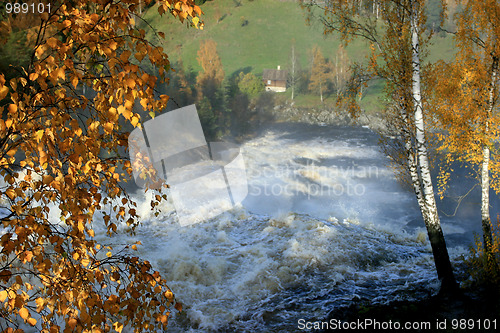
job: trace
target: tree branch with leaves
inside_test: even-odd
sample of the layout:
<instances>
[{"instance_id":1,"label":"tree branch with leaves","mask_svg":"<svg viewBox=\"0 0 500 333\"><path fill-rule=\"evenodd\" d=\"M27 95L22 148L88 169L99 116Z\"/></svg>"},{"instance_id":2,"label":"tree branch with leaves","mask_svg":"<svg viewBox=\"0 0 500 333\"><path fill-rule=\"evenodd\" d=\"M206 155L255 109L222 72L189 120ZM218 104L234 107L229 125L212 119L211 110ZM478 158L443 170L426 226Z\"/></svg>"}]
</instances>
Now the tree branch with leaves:
<instances>
[{"instance_id":1,"label":"tree branch with leaves","mask_svg":"<svg viewBox=\"0 0 500 333\"><path fill-rule=\"evenodd\" d=\"M497 42L500 37L500 4L495 1L467 1L463 10L456 15L457 31L454 37L458 47L456 58L450 63L440 62L435 67L435 77L432 96L436 107L436 127L443 130L438 131L436 135L440 143L440 151L445 157L445 163L440 174L441 196L446 189L450 174L450 161L457 160L477 170L481 187L481 220L483 235L483 248L489 267L499 270L492 251L493 241L490 213L490 188L500 194L500 166L498 162L498 148L496 142L500 134L498 104L500 44Z\"/></svg>"},{"instance_id":2,"label":"tree branch with leaves","mask_svg":"<svg viewBox=\"0 0 500 333\"><path fill-rule=\"evenodd\" d=\"M11 332L23 321L38 330L46 332L61 331L95 332L120 331L126 326L137 332L147 331L156 332L166 327L172 306L181 310L166 282L150 264L131 254L138 244L130 244L119 250L95 240L95 218L101 213L109 235L116 233L118 224L127 224L132 232L139 223L135 205L119 183L130 176L133 168L123 154L127 147L128 128L140 127L141 115L133 110L136 100L152 117L166 107L168 95L155 96L155 86L163 80L170 67L168 58L162 47L153 45L146 40L144 30L137 27L134 21L140 10L139 0L107 0L77 1L52 3L51 12L42 13L37 20L32 20L31 62L9 81L0 73L0 97L2 112L0 123L0 173L4 181L0 188L1 213L0 262L0 329ZM156 2L159 14L167 13L198 28L202 27L200 8L191 0L167 0ZM144 60L159 68L159 77L146 73L139 64ZM151 204L154 209L165 196L160 190ZM87 87L93 97L82 93L82 87ZM7 30L9 22L3 21L0 27Z\"/></svg>"}]
</instances>

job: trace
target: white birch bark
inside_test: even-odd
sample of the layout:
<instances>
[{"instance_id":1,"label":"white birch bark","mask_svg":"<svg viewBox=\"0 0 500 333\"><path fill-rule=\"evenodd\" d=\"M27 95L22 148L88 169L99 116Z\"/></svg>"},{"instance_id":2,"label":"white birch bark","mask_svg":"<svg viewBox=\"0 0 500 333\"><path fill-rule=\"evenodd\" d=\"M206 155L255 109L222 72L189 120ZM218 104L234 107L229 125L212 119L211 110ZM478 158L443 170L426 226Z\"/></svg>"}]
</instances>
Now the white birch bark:
<instances>
[{"instance_id":1,"label":"white birch bark","mask_svg":"<svg viewBox=\"0 0 500 333\"><path fill-rule=\"evenodd\" d=\"M488 146L484 144L483 151L483 156L481 178L481 186L482 190L481 205L481 211L482 221L486 221L490 220L489 205L489 168L490 150ZM486 123L485 129L487 132L489 127Z\"/></svg>"},{"instance_id":2,"label":"white birch bark","mask_svg":"<svg viewBox=\"0 0 500 333\"><path fill-rule=\"evenodd\" d=\"M489 170L490 150L486 143L483 147L483 157L481 175L481 215L484 247L486 255L489 255L490 249L492 242L492 238L490 225L489 198L489 190L490 186L489 177ZM486 120L485 127L485 134L489 129L489 125L488 120Z\"/></svg>"},{"instance_id":3,"label":"white birch bark","mask_svg":"<svg viewBox=\"0 0 500 333\"><path fill-rule=\"evenodd\" d=\"M320 90L320 97L322 103L323 101L322 86L322 81L320 79L320 88L319 86Z\"/></svg>"},{"instance_id":4,"label":"white birch bark","mask_svg":"<svg viewBox=\"0 0 500 333\"><path fill-rule=\"evenodd\" d=\"M491 234L489 204L490 203L489 196L490 185L489 174L490 148L487 143L483 143L483 155L481 175L481 190L482 194L481 199L481 213L482 221L483 239L485 252L489 260L492 260L491 255L492 233ZM498 58L494 56L492 64L492 69L490 86L488 100L488 107L486 115L484 130L484 134L488 136L489 128L489 122L492 115L494 104L496 83L497 79L498 63Z\"/></svg>"},{"instance_id":5,"label":"white birch bark","mask_svg":"<svg viewBox=\"0 0 500 333\"><path fill-rule=\"evenodd\" d=\"M336 93L338 97L339 95L339 89L340 91L339 84L339 73L338 58L339 56L337 51L335 63L335 70L336 88Z\"/></svg>"},{"instance_id":6,"label":"white birch bark","mask_svg":"<svg viewBox=\"0 0 500 333\"><path fill-rule=\"evenodd\" d=\"M294 93L296 82L296 75L295 71L296 71L295 67L296 63L295 49L295 45L293 44L292 43L292 48L291 53L292 51L291 58L291 63L292 67L291 74L291 90L292 88L291 98L292 102L294 99Z\"/></svg>"},{"instance_id":7,"label":"white birch bark","mask_svg":"<svg viewBox=\"0 0 500 333\"><path fill-rule=\"evenodd\" d=\"M421 90L421 72L418 21L417 13L419 4L416 0L410 2L411 6L411 33L412 55L412 92L414 107L415 137L417 152L417 163L420 176L423 200L420 202L422 214L427 230L434 256L438 277L441 281L441 285L442 289L455 288L456 284L439 218L434 193L433 185L430 170L427 145L425 135L425 128Z\"/></svg>"},{"instance_id":8,"label":"white birch bark","mask_svg":"<svg viewBox=\"0 0 500 333\"><path fill-rule=\"evenodd\" d=\"M410 127L411 121L408 116L407 112L407 108L403 103L400 107L400 111L402 116L403 122L405 127L402 129L405 146L406 153L407 157L407 163L410 176L412 184L417 200L419 207L425 207L423 194L419 175L418 170L416 158L414 151L414 147L412 143L412 136L410 131Z\"/></svg>"},{"instance_id":9,"label":"white birch bark","mask_svg":"<svg viewBox=\"0 0 500 333\"><path fill-rule=\"evenodd\" d=\"M428 157L427 145L425 135L425 127L423 115L423 107L421 93L421 74L419 48L419 42L417 26L415 14L414 13L412 20L412 91L414 106L414 114L416 133L415 137L417 146L418 162L420 168L425 208L429 221L433 225L439 225L439 217L438 217L432 182Z\"/></svg>"}]
</instances>

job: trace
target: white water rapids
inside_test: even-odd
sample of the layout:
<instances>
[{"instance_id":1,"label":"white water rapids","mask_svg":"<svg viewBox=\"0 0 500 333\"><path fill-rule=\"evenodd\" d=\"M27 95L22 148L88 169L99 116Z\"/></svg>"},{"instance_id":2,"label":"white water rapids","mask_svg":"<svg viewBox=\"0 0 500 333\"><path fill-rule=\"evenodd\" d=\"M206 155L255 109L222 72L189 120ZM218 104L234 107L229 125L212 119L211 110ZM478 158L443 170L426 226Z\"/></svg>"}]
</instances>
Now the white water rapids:
<instances>
[{"instance_id":1,"label":"white water rapids","mask_svg":"<svg viewBox=\"0 0 500 333\"><path fill-rule=\"evenodd\" d=\"M168 281L178 300L184 304L184 312L173 314L169 322L169 332L297 332L297 319L321 320L336 306L348 304L354 299L367 298L379 303L399 298L412 299L435 292L438 284L426 233L412 193L405 190L397 183L385 157L377 147L377 136L368 129L362 128L282 124L271 126L256 137L243 144L241 149L245 162L250 194L241 205L210 220L182 228L178 223L172 202L164 202L159 218L150 214L149 199L140 189L135 196L143 222L135 236L121 235L112 242L142 241L138 254L152 263ZM447 222L443 226L446 234L464 235L467 231L459 225ZM454 259L465 250L456 244L450 250Z\"/></svg>"},{"instance_id":2,"label":"white water rapids","mask_svg":"<svg viewBox=\"0 0 500 333\"><path fill-rule=\"evenodd\" d=\"M128 235L120 225L119 234L107 239L103 221L97 215L94 224L97 238L104 243L124 244L141 241L137 254L148 261L165 277L178 300L183 303L183 313L173 312L169 320L169 332L296 332L298 319L323 320L334 307L351 304L356 299L367 299L382 303L397 299L415 299L434 293L438 285L430 248L414 195L400 186L377 144L377 135L365 128L319 126L275 123L241 146L248 182L249 194L242 204L210 220L184 227L180 226L171 200L162 203L160 216L151 214L149 193L139 190L133 193L142 222L135 235ZM463 204L456 218L443 218L443 226L453 260L457 260L471 240L473 230L479 231L479 206Z\"/></svg>"}]
</instances>

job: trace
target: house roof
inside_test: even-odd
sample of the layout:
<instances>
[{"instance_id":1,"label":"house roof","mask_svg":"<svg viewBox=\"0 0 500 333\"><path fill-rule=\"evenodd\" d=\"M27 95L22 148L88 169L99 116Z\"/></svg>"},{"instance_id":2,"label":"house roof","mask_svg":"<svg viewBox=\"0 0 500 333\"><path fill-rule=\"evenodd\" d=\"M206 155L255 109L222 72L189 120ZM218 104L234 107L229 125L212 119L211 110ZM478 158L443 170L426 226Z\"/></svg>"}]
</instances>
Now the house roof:
<instances>
[{"instance_id":1,"label":"house roof","mask_svg":"<svg viewBox=\"0 0 500 333\"><path fill-rule=\"evenodd\" d=\"M263 71L262 78L265 80L269 80L286 81L287 79L288 72L286 70L268 69L264 69Z\"/></svg>"}]
</instances>

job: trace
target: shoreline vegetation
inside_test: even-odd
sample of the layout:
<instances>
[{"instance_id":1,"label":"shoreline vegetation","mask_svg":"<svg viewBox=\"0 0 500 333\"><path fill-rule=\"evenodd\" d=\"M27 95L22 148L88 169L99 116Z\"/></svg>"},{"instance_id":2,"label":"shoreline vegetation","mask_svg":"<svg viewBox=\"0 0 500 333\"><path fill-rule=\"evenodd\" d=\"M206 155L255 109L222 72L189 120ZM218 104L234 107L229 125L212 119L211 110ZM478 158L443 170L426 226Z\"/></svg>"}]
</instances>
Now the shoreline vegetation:
<instances>
[{"instance_id":1,"label":"shoreline vegetation","mask_svg":"<svg viewBox=\"0 0 500 333\"><path fill-rule=\"evenodd\" d=\"M296 106L292 103L287 102L275 105L272 110L266 111L257 111L260 115L264 114L268 116L258 117L261 119L270 119L276 122L285 122L304 123L314 125L352 126L363 126L368 127L375 132L382 133L386 132L387 128L384 122L383 116L377 111L361 113L357 119L352 118L348 111L340 110L334 106L330 106L326 105L322 107L300 107Z\"/></svg>"}]
</instances>

